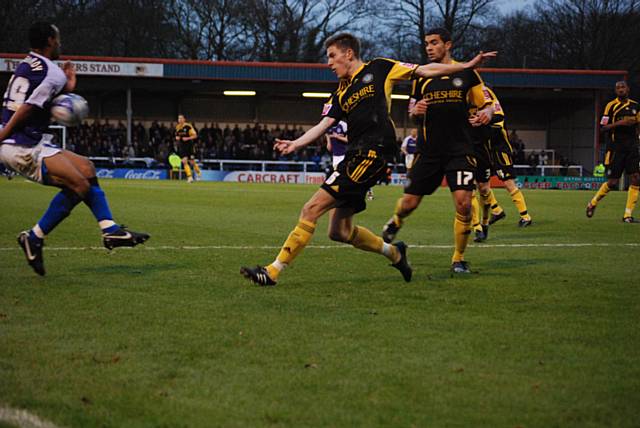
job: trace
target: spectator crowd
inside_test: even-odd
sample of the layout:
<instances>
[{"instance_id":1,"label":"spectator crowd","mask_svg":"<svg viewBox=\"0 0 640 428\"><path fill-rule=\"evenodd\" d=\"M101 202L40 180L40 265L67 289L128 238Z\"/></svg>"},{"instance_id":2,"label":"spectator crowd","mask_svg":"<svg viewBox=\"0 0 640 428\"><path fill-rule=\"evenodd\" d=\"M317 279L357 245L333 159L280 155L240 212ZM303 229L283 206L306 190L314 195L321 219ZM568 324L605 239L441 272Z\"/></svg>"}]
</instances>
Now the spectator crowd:
<instances>
[{"instance_id":1,"label":"spectator crowd","mask_svg":"<svg viewBox=\"0 0 640 428\"><path fill-rule=\"evenodd\" d=\"M306 131L301 126L277 125L269 127L265 124L223 125L212 122L197 128L198 136L195 146L196 159L266 160L270 161L279 160L310 161L320 165L327 162L328 155L324 138L293 154L282 156L272 149L275 138L290 140L296 139ZM167 165L169 154L178 152L174 135L175 124L154 121L147 127L141 122L135 122L132 128L131 144L127 144L127 127L122 121L113 122L106 118L67 129L67 148L79 154L90 157L125 158L144 158L156 165ZM514 129L509 136L514 153L515 164L532 166L524 173L534 175L539 173L537 166L552 164L551 160L545 151L538 152L525 149L525 144ZM566 174L570 161L562 156L555 162L565 167L559 172ZM403 162L400 153L396 162Z\"/></svg>"},{"instance_id":2,"label":"spectator crowd","mask_svg":"<svg viewBox=\"0 0 640 428\"><path fill-rule=\"evenodd\" d=\"M151 158L164 165L171 152L178 152L174 135L175 125L155 121L147 128L140 122L135 123L132 129L131 144L127 144L127 128L121 120L115 123L105 119L83 124L67 130L67 148L81 155L92 157L129 158ZM294 154L282 158L273 148L275 138L291 140L296 139L305 132L301 126L296 128L286 125L271 128L264 124L245 125L242 129L237 123L232 129L228 124L221 128L217 123L208 123L197 129L198 137L195 147L196 158L201 159L283 160L314 161L319 160L326 148L323 139Z\"/></svg>"}]
</instances>

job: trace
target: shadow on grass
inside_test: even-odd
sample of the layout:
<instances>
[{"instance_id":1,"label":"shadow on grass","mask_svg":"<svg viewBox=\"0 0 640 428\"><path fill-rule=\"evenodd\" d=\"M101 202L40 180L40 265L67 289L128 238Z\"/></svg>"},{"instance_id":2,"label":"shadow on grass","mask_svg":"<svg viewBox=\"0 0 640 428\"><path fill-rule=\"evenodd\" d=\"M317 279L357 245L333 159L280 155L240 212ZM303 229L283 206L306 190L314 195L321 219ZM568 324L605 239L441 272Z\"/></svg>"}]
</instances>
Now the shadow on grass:
<instances>
[{"instance_id":1,"label":"shadow on grass","mask_svg":"<svg viewBox=\"0 0 640 428\"><path fill-rule=\"evenodd\" d=\"M123 274L130 275L145 275L175 270L183 269L183 266L175 263L147 263L145 264L107 264L99 266L92 266L78 267L68 272L75 274L89 274L112 275L119 275Z\"/></svg>"},{"instance_id":2,"label":"shadow on grass","mask_svg":"<svg viewBox=\"0 0 640 428\"><path fill-rule=\"evenodd\" d=\"M474 263L470 262L471 274L453 274L448 267L440 265L436 266L430 265L426 265L418 263L414 264L414 280L419 278L428 282L433 281L441 282L444 281L472 281L484 278L499 278L512 273L520 272L519 270L523 268L538 266L542 265L546 266L562 264L562 261L554 258L499 258Z\"/></svg>"}]
</instances>

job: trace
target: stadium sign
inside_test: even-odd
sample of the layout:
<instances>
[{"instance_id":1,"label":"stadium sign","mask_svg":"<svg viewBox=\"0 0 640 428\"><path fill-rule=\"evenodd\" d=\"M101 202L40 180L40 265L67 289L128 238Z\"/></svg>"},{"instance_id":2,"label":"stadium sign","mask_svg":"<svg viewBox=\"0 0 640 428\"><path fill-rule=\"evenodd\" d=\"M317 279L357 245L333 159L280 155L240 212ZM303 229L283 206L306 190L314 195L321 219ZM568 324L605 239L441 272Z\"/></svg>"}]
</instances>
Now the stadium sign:
<instances>
[{"instance_id":1,"label":"stadium sign","mask_svg":"<svg viewBox=\"0 0 640 428\"><path fill-rule=\"evenodd\" d=\"M267 172L245 171L234 171L225 176L224 181L255 183L286 184L318 184L323 182L325 178L325 173L309 173L287 172Z\"/></svg>"},{"instance_id":2,"label":"stadium sign","mask_svg":"<svg viewBox=\"0 0 640 428\"><path fill-rule=\"evenodd\" d=\"M124 169L120 168L114 169L98 168L96 171L96 176L103 179L106 178L140 179L147 180L157 180L166 179L168 175L166 170L150 169Z\"/></svg>"},{"instance_id":3,"label":"stadium sign","mask_svg":"<svg viewBox=\"0 0 640 428\"><path fill-rule=\"evenodd\" d=\"M255 183L282 184L323 184L326 174L318 172L309 172L305 173L301 172L251 171L230 171L202 170L202 181L221 181L232 182Z\"/></svg>"},{"instance_id":4,"label":"stadium sign","mask_svg":"<svg viewBox=\"0 0 640 428\"><path fill-rule=\"evenodd\" d=\"M603 177L575 177L553 176L518 176L516 181L519 188L542 189L546 189L593 190L597 190L607 179Z\"/></svg>"},{"instance_id":5,"label":"stadium sign","mask_svg":"<svg viewBox=\"0 0 640 428\"><path fill-rule=\"evenodd\" d=\"M79 75L121 76L140 77L162 77L164 74L164 64L111 62L101 61L75 61L74 59L73 63ZM21 59L4 58L0 58L0 71L13 73L22 61ZM55 61L60 67L65 61Z\"/></svg>"}]
</instances>

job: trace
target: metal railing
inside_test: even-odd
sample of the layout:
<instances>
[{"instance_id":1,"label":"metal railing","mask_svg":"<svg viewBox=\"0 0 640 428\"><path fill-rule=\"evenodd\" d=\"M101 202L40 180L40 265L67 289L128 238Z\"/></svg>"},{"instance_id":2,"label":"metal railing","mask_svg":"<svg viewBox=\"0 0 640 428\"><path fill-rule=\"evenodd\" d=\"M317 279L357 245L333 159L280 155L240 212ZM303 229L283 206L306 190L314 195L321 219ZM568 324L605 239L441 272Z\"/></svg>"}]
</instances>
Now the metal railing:
<instances>
[{"instance_id":1,"label":"metal railing","mask_svg":"<svg viewBox=\"0 0 640 428\"><path fill-rule=\"evenodd\" d=\"M280 171L313 172L323 171L322 166L314 162L304 161L247 160L220 159L205 159L197 161L200 165L204 165L209 169L223 171L245 170L266 172L271 171ZM514 166L519 175L538 175L542 176L557 175L565 169L566 173L561 175L583 176L584 171L582 165L571 165L567 166L557 165L533 165L519 164ZM113 167L128 167L151 168L158 164L155 159L147 157L136 157L130 158L120 157L93 156L88 158L96 163ZM394 169L398 172L405 172L404 163L394 164ZM570 174L573 170L574 174Z\"/></svg>"},{"instance_id":2,"label":"metal railing","mask_svg":"<svg viewBox=\"0 0 640 428\"><path fill-rule=\"evenodd\" d=\"M275 170L306 172L314 172L321 171L321 166L315 162L305 161L284 161L262 160L244 160L222 159L203 159L196 162L201 165L212 166L215 168L206 168L222 171L244 169L263 172ZM89 156L88 158L94 162L100 164L109 164L110 166L135 167L135 166L149 168L159 164L155 159L148 157L133 157L129 158L125 157ZM243 168L234 168L233 165L244 166ZM271 165L276 166L271 168L266 167Z\"/></svg>"},{"instance_id":3,"label":"metal railing","mask_svg":"<svg viewBox=\"0 0 640 428\"><path fill-rule=\"evenodd\" d=\"M576 171L577 176L583 177L583 169L582 165L570 165L566 166L560 165L527 165L523 164L521 165L514 165L514 167L518 173L518 175L538 175L542 176L555 175L572 175L568 173L571 171ZM550 174L546 171L557 171L557 174ZM565 174L559 174L562 170L566 170L568 172ZM528 173L532 171L534 173Z\"/></svg>"}]
</instances>

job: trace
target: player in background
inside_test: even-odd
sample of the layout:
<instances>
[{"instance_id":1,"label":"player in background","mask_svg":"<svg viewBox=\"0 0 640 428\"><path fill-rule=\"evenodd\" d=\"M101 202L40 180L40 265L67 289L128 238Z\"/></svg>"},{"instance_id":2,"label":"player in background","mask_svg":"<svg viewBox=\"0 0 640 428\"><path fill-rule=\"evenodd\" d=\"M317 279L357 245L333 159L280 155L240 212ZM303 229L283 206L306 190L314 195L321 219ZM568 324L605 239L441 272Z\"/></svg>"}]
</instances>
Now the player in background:
<instances>
[{"instance_id":1,"label":"player in background","mask_svg":"<svg viewBox=\"0 0 640 428\"><path fill-rule=\"evenodd\" d=\"M599 201L607 195L611 188L617 186L624 171L630 175L631 183L628 190L627 201L622 221L628 223L637 223L632 214L637 202L640 186L640 160L637 131L640 120L640 110L637 102L629 99L629 87L626 81L618 81L615 86L616 98L606 105L600 124L600 131L608 134L609 139L607 145L604 164L606 168L608 181L602 184L598 191L586 208L586 214L589 218L593 216Z\"/></svg>"},{"instance_id":2,"label":"player in background","mask_svg":"<svg viewBox=\"0 0 640 428\"><path fill-rule=\"evenodd\" d=\"M430 64L421 66L380 58L365 63L360 59L360 41L351 34L342 33L329 38L325 44L329 65L340 81L338 88L324 107L321 121L294 141L276 139L275 149L284 154L289 154L315 141L325 133L327 129L342 120L348 123L348 146L345 158L334 172L303 207L297 224L286 240L275 260L265 267L241 267L241 274L260 286L271 286L276 284L282 271L293 262L312 238L319 218L330 211L329 236L332 240L347 243L361 250L381 254L391 262L407 282L411 280L412 270L406 255L406 245L401 242L390 245L364 227L354 224L354 215L366 208L365 194L368 189L377 183L386 170L387 161L397 152L395 128L390 117L391 93L394 83L417 76L428 78L460 71L475 67L486 57L492 57L496 53L480 54L466 64Z\"/></svg>"},{"instance_id":3,"label":"player in background","mask_svg":"<svg viewBox=\"0 0 640 428\"><path fill-rule=\"evenodd\" d=\"M489 124L493 113L492 101L485 98L482 79L475 69L466 69L447 76L426 79L420 78L414 81L409 107L412 118L419 120L421 124L417 147L417 154L409 173L403 196L397 201L393 216L384 226L382 235L385 242L392 242L403 224L404 219L418 207L425 195L430 195L438 189L445 176L455 204L455 216L453 228L455 247L451 262L452 273L471 273L468 264L463 258L471 230L471 206L472 192L475 186L474 175L477 168L472 127ZM449 32L441 27L428 30L425 37L427 54L432 64L457 64L451 57L452 42ZM472 105L478 108L476 114L470 118L469 110Z\"/></svg>"},{"instance_id":4,"label":"player in background","mask_svg":"<svg viewBox=\"0 0 640 428\"><path fill-rule=\"evenodd\" d=\"M192 184L193 180L193 176L191 168L192 166L199 179L201 176L201 172L195 160L194 149L195 142L197 138L197 132L191 123L186 122L186 119L184 115L180 114L175 129L175 139L178 144L178 153L182 160L183 167L187 176L187 181Z\"/></svg>"},{"instance_id":5,"label":"player in background","mask_svg":"<svg viewBox=\"0 0 640 428\"><path fill-rule=\"evenodd\" d=\"M474 242L481 242L487 239L488 233L488 226L505 217L504 211L499 205L490 186L490 177L494 174L502 181L520 215L518 227L529 227L532 223L524 196L515 182L516 175L513 160L513 152L505 125L505 118L504 111L494 92L485 85L483 89L486 99L492 100L494 107L494 112L490 124L479 127L477 135L480 140L476 147L476 157L478 164L476 176L480 205L475 199L473 206L473 228L475 232ZM479 207L483 208L481 224L480 223ZM475 107L470 111L472 118L475 113ZM495 210L489 219L490 209Z\"/></svg>"},{"instance_id":6,"label":"player in background","mask_svg":"<svg viewBox=\"0 0 640 428\"><path fill-rule=\"evenodd\" d=\"M409 134L403 141L401 145L401 151L405 157L405 164L407 173L410 170L413 163L415 154L417 149L417 128L412 128Z\"/></svg>"},{"instance_id":7,"label":"player in background","mask_svg":"<svg viewBox=\"0 0 640 428\"><path fill-rule=\"evenodd\" d=\"M76 75L72 63L66 62L61 68L52 61L59 58L60 44L60 35L56 26L45 22L38 22L29 27L28 36L32 50L17 67L9 82L3 98L0 134L0 162L34 182L63 189L52 200L46 212L32 229L19 233L18 242L26 256L28 264L40 275L45 275L43 256L44 237L67 217L75 206L83 202L90 208L102 231L103 245L109 249L121 246L133 247L149 239L149 235L128 230L114 221L105 195L98 182L93 163L84 157L58 147L51 143L53 135L47 133L50 120L50 101L60 93L73 91L76 85Z\"/></svg>"},{"instance_id":8,"label":"player in background","mask_svg":"<svg viewBox=\"0 0 640 428\"><path fill-rule=\"evenodd\" d=\"M325 135L327 150L331 153L333 170L335 171L339 163L344 159L347 148L347 124L345 121L341 121L337 124L330 127Z\"/></svg>"}]
</instances>

